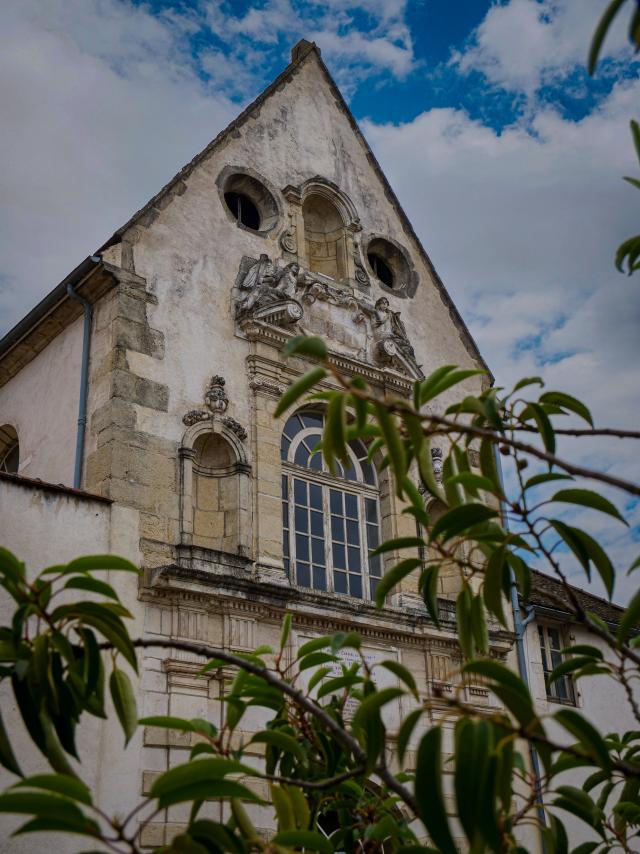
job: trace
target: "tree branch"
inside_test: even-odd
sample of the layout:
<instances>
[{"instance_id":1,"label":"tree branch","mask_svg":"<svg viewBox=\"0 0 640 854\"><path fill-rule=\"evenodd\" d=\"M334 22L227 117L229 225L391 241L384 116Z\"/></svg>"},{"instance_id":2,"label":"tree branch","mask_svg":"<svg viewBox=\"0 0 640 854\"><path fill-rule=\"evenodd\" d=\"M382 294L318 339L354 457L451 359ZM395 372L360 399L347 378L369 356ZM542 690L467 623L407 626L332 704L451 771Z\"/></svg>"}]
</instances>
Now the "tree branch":
<instances>
[{"instance_id":1,"label":"tree branch","mask_svg":"<svg viewBox=\"0 0 640 854\"><path fill-rule=\"evenodd\" d=\"M358 741L340 726L338 722L304 694L266 668L220 649L187 641L154 639L138 639L132 641L134 647L139 648L159 647L175 649L213 659L218 659L261 678L287 695L299 706L318 719L340 744L352 753L357 761L365 767L368 762L368 756ZM396 793L417 816L417 805L414 797L410 790L402 784L382 764L375 767L374 771L390 790ZM109 643L103 643L99 645L101 649L110 649L113 645Z\"/></svg>"}]
</instances>

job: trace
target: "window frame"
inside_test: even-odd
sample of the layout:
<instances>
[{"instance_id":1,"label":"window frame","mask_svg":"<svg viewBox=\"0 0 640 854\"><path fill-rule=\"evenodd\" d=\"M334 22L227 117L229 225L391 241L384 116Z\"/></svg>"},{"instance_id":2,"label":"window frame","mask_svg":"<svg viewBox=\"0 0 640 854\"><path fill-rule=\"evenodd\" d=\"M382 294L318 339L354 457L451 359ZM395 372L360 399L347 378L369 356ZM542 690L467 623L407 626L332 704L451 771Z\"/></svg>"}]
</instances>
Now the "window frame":
<instances>
[{"instance_id":1,"label":"window frame","mask_svg":"<svg viewBox=\"0 0 640 854\"><path fill-rule=\"evenodd\" d=\"M367 482L361 464L363 456L358 457L352 447L347 447L355 474L355 479L329 473L322 458L320 471L292 461L299 447L309 436L321 436L324 423L324 412L317 410L301 410L292 414L291 418L309 415L321 420L320 425L303 426L290 437L284 432L290 419L284 425L282 436L289 440L285 449L285 440L281 439L282 487L282 509L283 555L287 574L292 585L300 589L343 596L362 602L374 601L375 587L383 576L381 557L375 558L377 572L372 570L369 552L375 546L370 546L368 527L375 528L375 538L380 544L382 518L378 477L373 464L369 463L373 483ZM314 585L314 563L312 553L312 539L320 536L312 533L311 514L314 510L311 503L310 485L320 486L321 494L322 529L324 546L324 587ZM347 556L349 545L347 531L347 521L357 521L360 573L350 573ZM309 566L309 586L298 582L297 565L297 535L306 537L309 549L309 558L298 561ZM355 496L358 517L349 516L344 497L341 498L341 514L334 512L332 506L332 491ZM296 527L296 507L307 509L307 531L299 531ZM295 480L306 483L306 504L297 503L295 496ZM334 543L345 545L344 569L334 563ZM331 521L334 516L342 519L343 540L334 540ZM351 591L351 574L360 578L360 595ZM347 590L341 590L336 587L336 573L344 574ZM367 500L372 501L375 509L375 522L368 521ZM342 466L338 463L339 470L343 472Z\"/></svg>"},{"instance_id":2,"label":"window frame","mask_svg":"<svg viewBox=\"0 0 640 854\"><path fill-rule=\"evenodd\" d=\"M565 633L562 626L556 623L536 621L537 627L537 641L541 659L547 701L564 705L577 706L577 695L574 683L570 674L566 674L553 682L549 682L548 676L558 664L565 660L565 656L560 651L566 647ZM554 646L549 631L557 632L558 646ZM561 696L563 688L566 696ZM554 653L557 660L554 664Z\"/></svg>"}]
</instances>

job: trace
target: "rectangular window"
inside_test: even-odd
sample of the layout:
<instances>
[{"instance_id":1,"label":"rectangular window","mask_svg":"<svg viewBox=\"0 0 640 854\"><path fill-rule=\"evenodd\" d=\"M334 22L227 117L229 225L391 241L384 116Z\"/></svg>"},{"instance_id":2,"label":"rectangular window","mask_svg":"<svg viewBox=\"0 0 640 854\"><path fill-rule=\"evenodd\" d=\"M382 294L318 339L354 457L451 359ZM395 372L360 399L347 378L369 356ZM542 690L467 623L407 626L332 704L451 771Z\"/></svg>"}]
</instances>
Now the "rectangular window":
<instances>
[{"instance_id":1,"label":"rectangular window","mask_svg":"<svg viewBox=\"0 0 640 854\"><path fill-rule=\"evenodd\" d=\"M563 661L562 650L566 644L563 641L561 629L557 626L547 625L538 625L541 655L547 695L548 699L558 702L575 705L575 695L572 681L569 674L551 682L549 680L549 674Z\"/></svg>"},{"instance_id":2,"label":"rectangular window","mask_svg":"<svg viewBox=\"0 0 640 854\"><path fill-rule=\"evenodd\" d=\"M367 553L378 546L380 539L378 500L358 492L336 488L328 484L314 483L287 473L282 480L283 552L285 568L295 584L317 590L329 590L359 598L373 599L382 573L380 557L369 558Z\"/></svg>"},{"instance_id":3,"label":"rectangular window","mask_svg":"<svg viewBox=\"0 0 640 854\"><path fill-rule=\"evenodd\" d=\"M317 486L296 478L293 480L294 506L295 555L296 579L297 584L319 590L327 590L324 532L322 522L322 514L315 509L318 505Z\"/></svg>"}]
</instances>

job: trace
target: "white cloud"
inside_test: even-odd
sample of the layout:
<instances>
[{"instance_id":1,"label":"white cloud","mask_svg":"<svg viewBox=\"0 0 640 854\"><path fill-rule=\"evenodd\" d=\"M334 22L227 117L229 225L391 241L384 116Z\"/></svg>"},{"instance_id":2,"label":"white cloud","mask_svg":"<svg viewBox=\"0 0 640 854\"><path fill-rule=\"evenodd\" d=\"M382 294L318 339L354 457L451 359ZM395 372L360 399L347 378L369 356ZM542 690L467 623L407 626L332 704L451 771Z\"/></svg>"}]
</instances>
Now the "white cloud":
<instances>
[{"instance_id":1,"label":"white cloud","mask_svg":"<svg viewBox=\"0 0 640 854\"><path fill-rule=\"evenodd\" d=\"M637 232L637 193L620 179L623 174L638 173L628 123L640 99L640 81L619 83L599 109L578 123L546 110L536 114L530 131L517 125L498 133L458 110L432 110L401 126L366 123L363 128L425 246L500 383L508 384L522 376L543 373L548 385L576 395L590 405L600 426L637 427L640 392L637 367L640 354L640 285L637 279L621 276L613 267L614 248L626 237ZM565 445L566 450L596 468L603 467L622 477L640 481L640 460L636 448L603 440L586 446ZM622 564L626 566L635 545L605 517L605 523L588 522L604 530ZM620 503L625 497L612 489L608 496ZM621 583L621 596L630 591L631 582Z\"/></svg>"},{"instance_id":2,"label":"white cloud","mask_svg":"<svg viewBox=\"0 0 640 854\"><path fill-rule=\"evenodd\" d=\"M452 62L461 72L478 71L484 74L491 83L511 91L521 91L531 96L544 84L567 74L580 64L584 65L592 35L604 9L601 0L510 0L493 5L473 35L469 47L453 55ZM605 41L601 57L630 58L631 52L626 38L627 10L623 9Z\"/></svg>"},{"instance_id":3,"label":"white cloud","mask_svg":"<svg viewBox=\"0 0 640 854\"><path fill-rule=\"evenodd\" d=\"M188 19L166 23L142 8L113 0L51 0L45 5L26 0L18 7L2 6L0 33L0 115L0 148L3 153L0 187L3 204L0 214L0 253L4 286L0 290L0 316L5 330L116 229L226 124L238 110L228 99L205 89L195 74L182 38Z\"/></svg>"}]
</instances>

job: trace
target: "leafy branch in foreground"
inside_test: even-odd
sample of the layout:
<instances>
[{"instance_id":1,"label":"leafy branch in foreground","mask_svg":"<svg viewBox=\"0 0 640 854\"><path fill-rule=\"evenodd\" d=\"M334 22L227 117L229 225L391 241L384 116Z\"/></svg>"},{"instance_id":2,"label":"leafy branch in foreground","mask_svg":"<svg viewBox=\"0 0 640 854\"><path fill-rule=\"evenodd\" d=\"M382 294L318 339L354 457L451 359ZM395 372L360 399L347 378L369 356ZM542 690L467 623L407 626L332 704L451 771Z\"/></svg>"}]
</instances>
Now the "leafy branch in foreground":
<instances>
[{"instance_id":1,"label":"leafy branch in foreground","mask_svg":"<svg viewBox=\"0 0 640 854\"><path fill-rule=\"evenodd\" d=\"M29 735L52 771L24 778L8 729L0 724L0 762L20 779L0 796L0 810L28 817L17 833L65 831L85 836L115 852L139 852L145 827L178 803L192 806L186 829L162 852L341 851L455 852L458 843L447 805L451 796L470 851L522 852L522 832L532 825L544 834L549 854L570 850L563 815L571 814L594 832L594 842L572 849L578 854L636 848L640 824L640 731L603 734L577 710L568 708L541 717L524 680L490 655L496 632L512 629L509 602L514 581L526 602L533 563L556 575L563 589L562 607L597 640L569 647L549 679L601 677L616 681L625 690L631 711L640 725L635 689L638 681L640 594L636 594L615 628L583 608L556 555L562 545L589 577L595 572L611 596L617 571L600 542L565 518L567 507L601 513L624 531L625 517L609 498L576 482L575 466L556 455L556 423L570 415L585 421L585 435L598 434L585 404L561 392L545 391L540 378L525 379L513 389L457 394L455 389L478 372L444 366L414 385L412 400L377 396L361 378L345 378L335 369L319 339L299 338L286 351L321 362L284 394L277 412L303 404L326 408L321 451L330 470L347 456L348 443L362 439L415 522L417 534L383 542L373 553L395 558L377 587L377 607L385 608L389 594L415 572L428 614L439 625L438 580L441 572L458 573L456 618L463 663L449 678L455 689L453 696L417 684L413 674L396 659L369 663L354 632L315 638L292 650L292 614L285 615L279 645L240 655L186 641L130 638L125 624L129 616L114 587L99 578L102 569L136 571L127 561L109 556L89 557L46 569L30 582L24 566L9 552L0 552L0 582L14 603L14 619L0 629L1 678L9 681ZM139 724L191 734L190 759L158 776L147 795L124 816L110 817L97 803L78 771L75 732L84 714L104 716L107 683L127 744ZM224 723L162 716L137 719L134 690L125 667L136 668L136 650L152 646L185 651L203 658L202 679L229 667L235 675L224 697ZM267 786L275 831L265 840L251 818L251 806L265 803L258 785ZM475 708L463 694L470 681L481 684L497 699L494 707ZM540 758L543 772L537 777L522 751L528 741ZM250 734L247 714L258 707L269 722ZM582 789L567 785L564 773L579 768L587 775ZM435 477L430 450L436 444L443 452L442 477ZM404 714L398 729L389 729L390 713L401 702ZM207 810L211 801L228 805L225 820ZM497 461L501 455L508 469L510 488L504 488ZM395 685L380 688L375 674L383 668ZM455 728L452 748L443 746L447 725ZM527 432L536 444L521 443L518 434Z\"/></svg>"}]
</instances>

